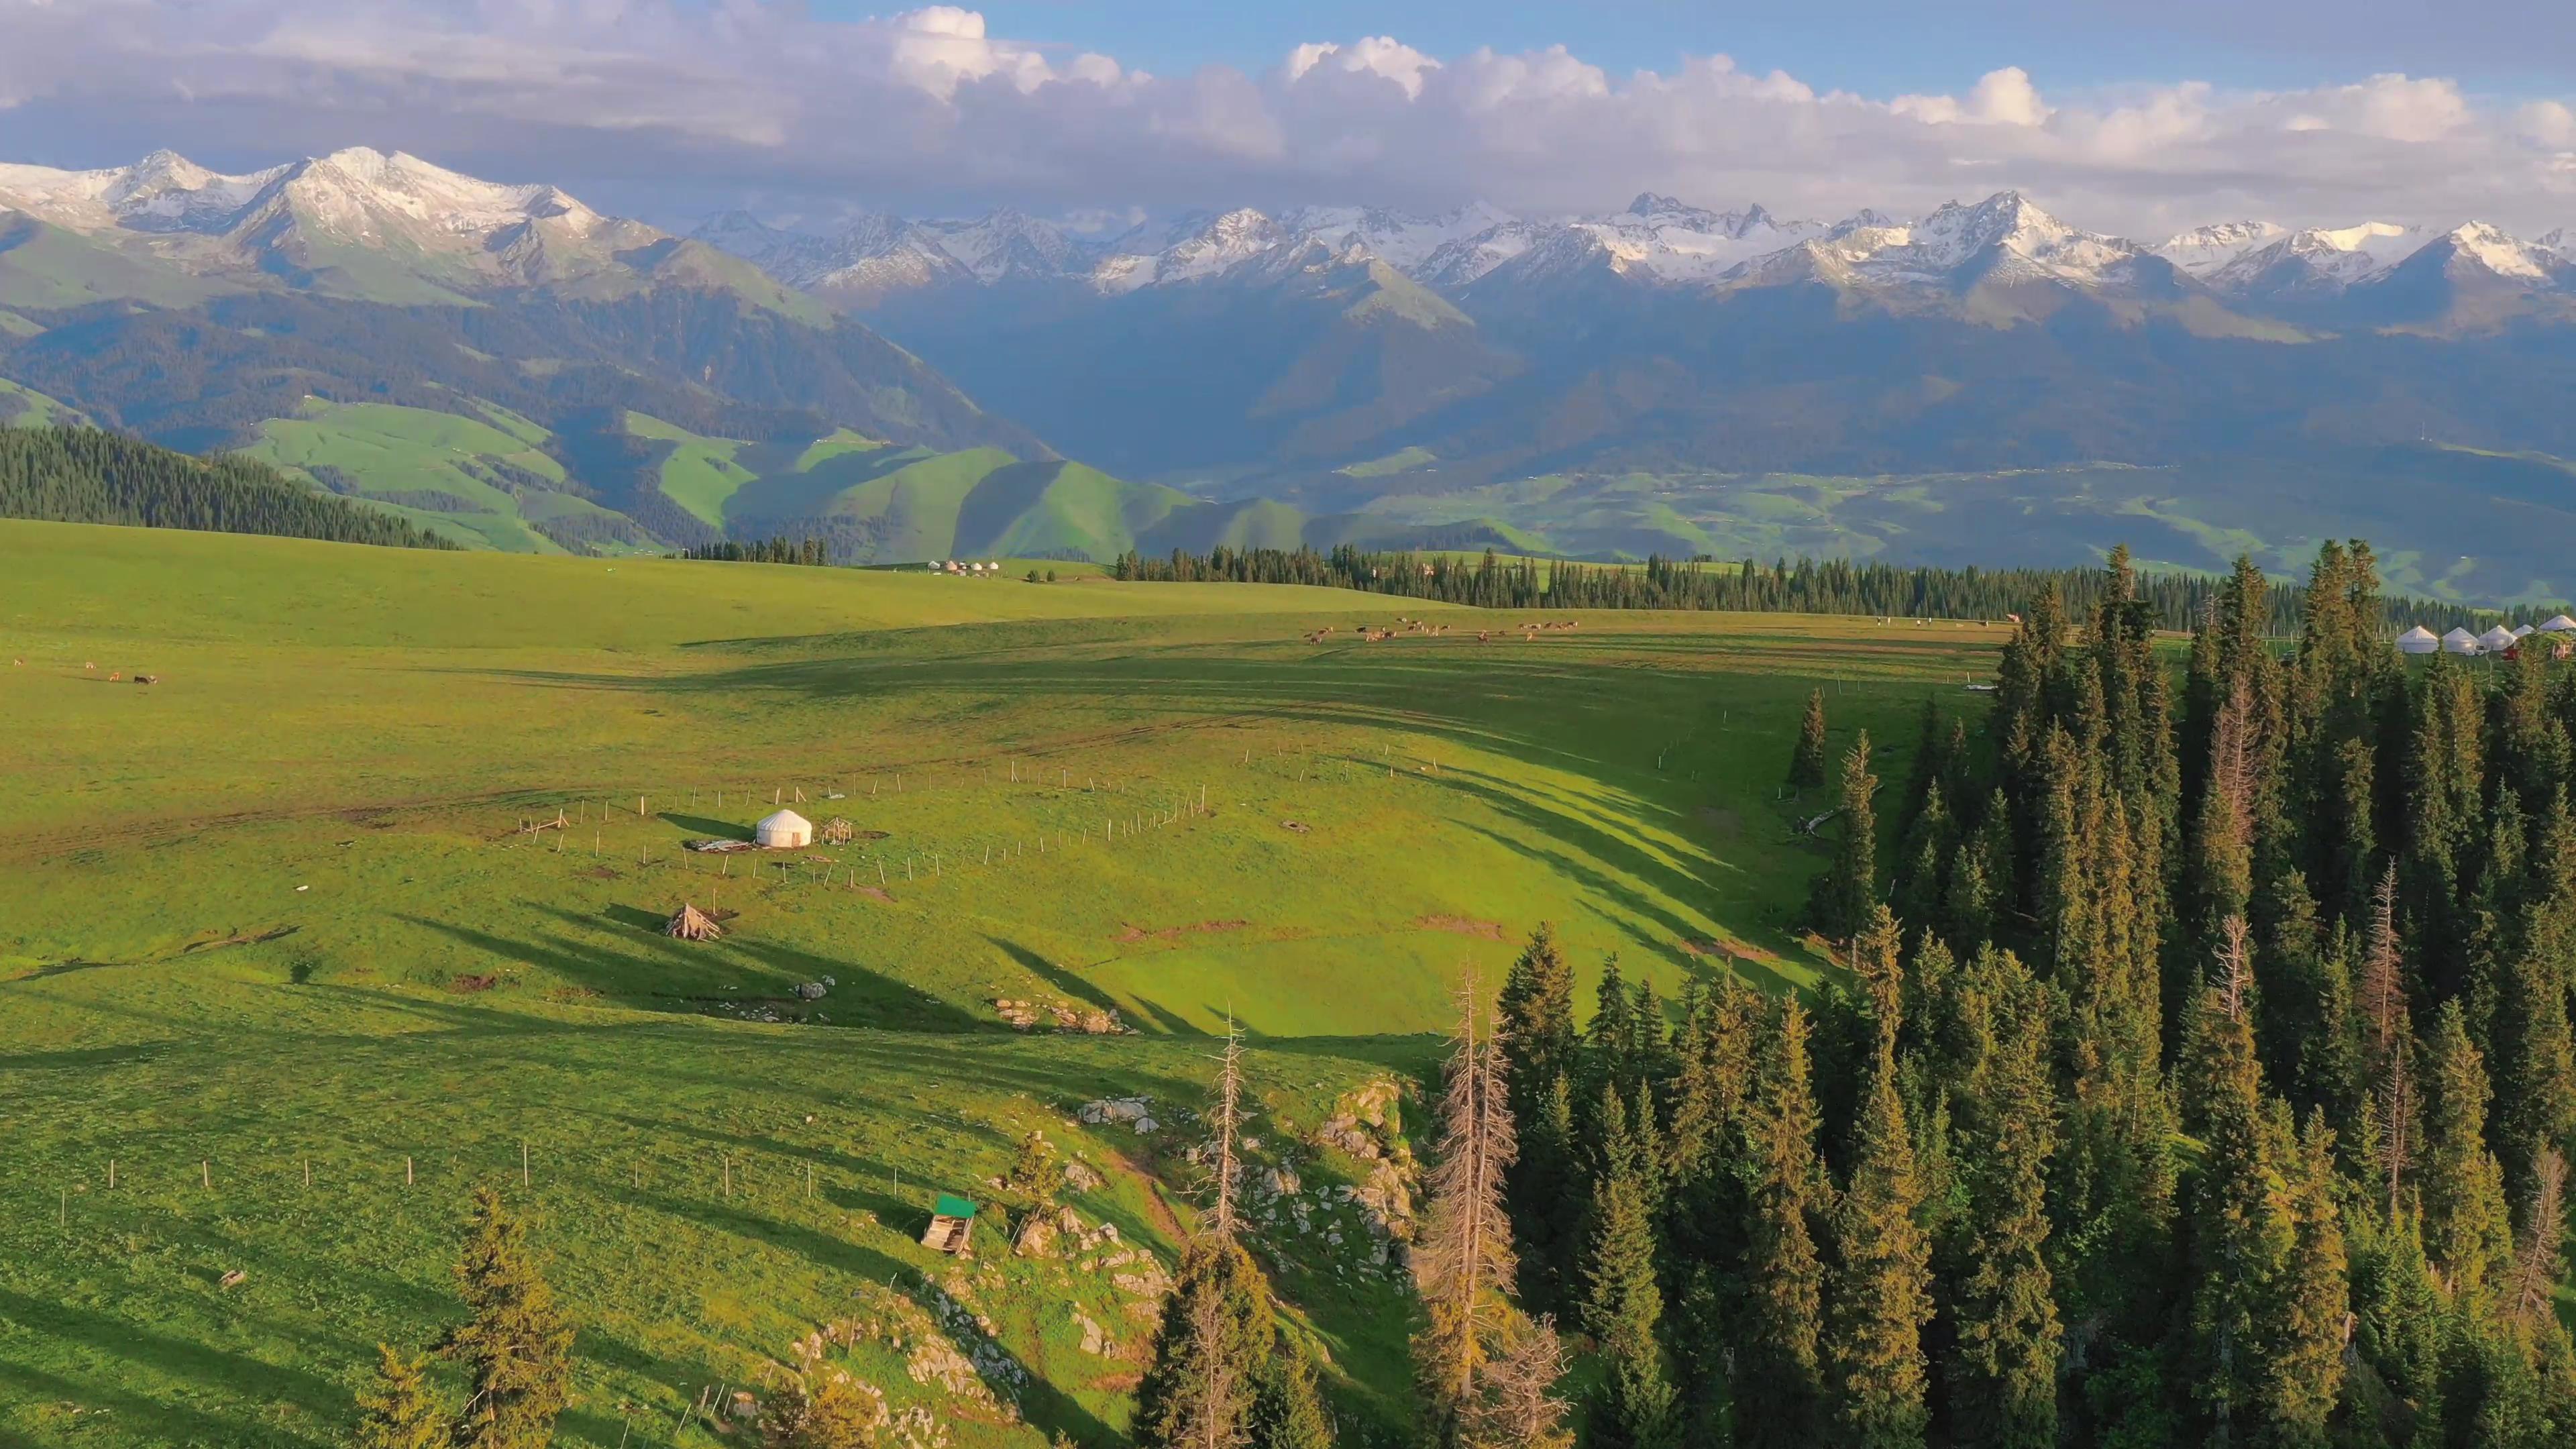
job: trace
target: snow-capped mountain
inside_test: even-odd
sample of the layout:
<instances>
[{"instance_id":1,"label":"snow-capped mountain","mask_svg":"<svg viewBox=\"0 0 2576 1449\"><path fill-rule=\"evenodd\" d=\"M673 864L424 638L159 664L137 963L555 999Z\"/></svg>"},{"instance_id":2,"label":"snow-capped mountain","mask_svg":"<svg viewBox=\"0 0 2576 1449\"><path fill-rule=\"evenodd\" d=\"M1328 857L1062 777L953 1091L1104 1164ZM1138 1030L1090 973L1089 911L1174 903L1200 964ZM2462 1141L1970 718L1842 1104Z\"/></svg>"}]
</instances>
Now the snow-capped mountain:
<instances>
[{"instance_id":1,"label":"snow-capped mountain","mask_svg":"<svg viewBox=\"0 0 2576 1449\"><path fill-rule=\"evenodd\" d=\"M2222 296L2260 301L2295 300L2336 294L2380 274L2420 249L2429 238L2421 229L2384 222L2367 222L2345 228L2309 228L2291 232L2267 243L2246 248L2236 256L2199 274Z\"/></svg>"},{"instance_id":2,"label":"snow-capped mountain","mask_svg":"<svg viewBox=\"0 0 2576 1449\"><path fill-rule=\"evenodd\" d=\"M1380 208L1312 207L1288 211L1279 218L1281 225L1300 237L1314 237L1340 250L1357 246L1400 270L1412 273L1440 248L1461 239L1476 236L1513 220L1509 214L1482 202L1428 218Z\"/></svg>"},{"instance_id":3,"label":"snow-capped mountain","mask_svg":"<svg viewBox=\"0 0 2576 1449\"><path fill-rule=\"evenodd\" d=\"M1724 275L1721 285L1734 290L1808 282L1848 291L1947 296L1980 286L2052 285L2094 294L2160 290L2171 279L2171 265L2135 243L2071 227L2012 191L1973 204L1949 203L1913 223L1897 223L1877 213L1854 217L1813 238L1742 263Z\"/></svg>"},{"instance_id":4,"label":"snow-capped mountain","mask_svg":"<svg viewBox=\"0 0 2576 1449\"><path fill-rule=\"evenodd\" d=\"M2153 249L2158 253L2190 276L2205 277L2257 249L2288 236L2288 229L2269 221L2243 220L2207 225L2173 236Z\"/></svg>"},{"instance_id":5,"label":"snow-capped mountain","mask_svg":"<svg viewBox=\"0 0 2576 1449\"><path fill-rule=\"evenodd\" d=\"M332 275L417 301L445 288L564 281L612 268L616 251L645 246L663 235L644 224L599 214L553 186L492 184L403 154L352 148L243 175L218 174L165 150L128 167L74 172L27 166L0 166L0 204L60 228L197 271Z\"/></svg>"},{"instance_id":6,"label":"snow-capped mountain","mask_svg":"<svg viewBox=\"0 0 2576 1449\"><path fill-rule=\"evenodd\" d=\"M1131 235L1113 246L1090 273L1097 289L1113 295L1159 284L1191 281L1218 275L1236 265L1298 239L1295 232L1256 209L1240 208L1209 218L1189 216L1153 236Z\"/></svg>"}]
</instances>

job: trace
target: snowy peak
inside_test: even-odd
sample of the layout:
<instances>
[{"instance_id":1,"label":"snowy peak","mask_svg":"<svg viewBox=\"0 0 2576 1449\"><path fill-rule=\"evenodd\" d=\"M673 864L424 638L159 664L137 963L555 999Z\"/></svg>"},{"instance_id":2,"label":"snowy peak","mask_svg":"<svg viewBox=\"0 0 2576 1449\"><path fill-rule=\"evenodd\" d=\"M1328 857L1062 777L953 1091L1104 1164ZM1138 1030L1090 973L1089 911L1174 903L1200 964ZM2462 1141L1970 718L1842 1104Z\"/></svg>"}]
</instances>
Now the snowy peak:
<instances>
[{"instance_id":1,"label":"snowy peak","mask_svg":"<svg viewBox=\"0 0 2576 1449\"><path fill-rule=\"evenodd\" d=\"M2453 260L2476 266L2499 278L2526 283L2545 283L2550 281L2558 259L2549 249L2517 240L2489 223L2473 221L2458 227L2439 240L2449 247Z\"/></svg>"},{"instance_id":2,"label":"snowy peak","mask_svg":"<svg viewBox=\"0 0 2576 1449\"><path fill-rule=\"evenodd\" d=\"M1913 223L1896 223L1875 212L1849 219L1789 252L1758 258L1726 276L1727 285L1739 288L1810 279L1863 288L1954 291L1982 283L2049 282L2091 291L2132 282L2144 253L2130 242L2073 228L2010 190L1973 204L1951 202Z\"/></svg>"},{"instance_id":3,"label":"snowy peak","mask_svg":"<svg viewBox=\"0 0 2576 1449\"><path fill-rule=\"evenodd\" d=\"M2288 229L2269 221L2244 220L2205 225L2167 239L2152 250L2193 277L2205 277L2251 252L2288 236Z\"/></svg>"},{"instance_id":4,"label":"snowy peak","mask_svg":"<svg viewBox=\"0 0 2576 1449\"><path fill-rule=\"evenodd\" d=\"M1291 239L1292 233L1264 213L1250 208L1240 208L1211 217L1201 214L1185 218L1165 233L1166 245L1152 252L1122 251L1104 258L1092 274L1092 283L1104 292L1122 293L1148 286L1209 278Z\"/></svg>"},{"instance_id":5,"label":"snowy peak","mask_svg":"<svg viewBox=\"0 0 2576 1449\"><path fill-rule=\"evenodd\" d=\"M1281 224L1295 234L1317 238L1340 250L1357 246L1403 271L1411 272L1423 266L1442 247L1512 221L1511 215L1480 201L1444 214L1420 215L1380 208L1307 207L1282 215Z\"/></svg>"}]
</instances>

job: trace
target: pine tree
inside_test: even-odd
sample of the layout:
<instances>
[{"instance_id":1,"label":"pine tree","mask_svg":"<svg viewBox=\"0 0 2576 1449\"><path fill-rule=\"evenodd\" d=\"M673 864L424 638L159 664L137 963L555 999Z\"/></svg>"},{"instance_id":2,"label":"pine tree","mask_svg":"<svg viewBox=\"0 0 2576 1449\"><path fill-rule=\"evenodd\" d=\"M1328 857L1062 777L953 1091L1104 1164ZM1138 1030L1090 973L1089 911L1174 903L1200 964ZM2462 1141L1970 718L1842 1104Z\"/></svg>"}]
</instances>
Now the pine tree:
<instances>
[{"instance_id":1,"label":"pine tree","mask_svg":"<svg viewBox=\"0 0 2576 1449\"><path fill-rule=\"evenodd\" d=\"M1165 1300L1150 1364L1139 1386L1134 1433L1139 1449L1235 1449L1246 1442L1258 1371L1274 1349L1275 1331L1267 1286L1256 1263L1232 1236L1205 1232L1185 1250L1173 1287Z\"/></svg>"},{"instance_id":2,"label":"pine tree","mask_svg":"<svg viewBox=\"0 0 2576 1449\"><path fill-rule=\"evenodd\" d=\"M2415 1174L2423 1201L2427 1250L2457 1298L2485 1305L2501 1287L2511 1259L2511 1236L2500 1163L2486 1147L2484 1133L2490 1091L2482 1059L2468 1035L2464 1011L2456 999L2442 1004L2425 1058L2423 1149Z\"/></svg>"},{"instance_id":3,"label":"pine tree","mask_svg":"<svg viewBox=\"0 0 2576 1449\"><path fill-rule=\"evenodd\" d=\"M2242 919L2227 922L2219 983L2204 989L2193 1013L2188 1048L2185 1126L2207 1146L2192 1202L2192 1391L2221 1435L2260 1422L2266 1408L2274 1308L2296 1237L2294 1208L2283 1185L2274 1132L2266 1111L2242 991L2250 974Z\"/></svg>"},{"instance_id":4,"label":"pine tree","mask_svg":"<svg viewBox=\"0 0 2576 1449\"><path fill-rule=\"evenodd\" d=\"M1572 1083L1582 1068L1574 1010L1573 973L1547 924L1537 928L1506 976L1496 1004L1496 1031L1504 1058L1506 1103L1516 1124L1524 1124L1516 1170L1507 1176L1506 1195L1524 1273L1521 1286L1525 1297L1536 1308L1551 1309L1562 1302L1562 1273L1574 1253L1576 1217L1584 1197L1571 1110Z\"/></svg>"},{"instance_id":5,"label":"pine tree","mask_svg":"<svg viewBox=\"0 0 2576 1449\"><path fill-rule=\"evenodd\" d=\"M351 1442L355 1449L448 1449L453 1442L452 1422L429 1380L427 1358L404 1356L387 1345L379 1345L380 1359L375 1380L358 1398L362 1419Z\"/></svg>"},{"instance_id":6,"label":"pine tree","mask_svg":"<svg viewBox=\"0 0 2576 1449\"><path fill-rule=\"evenodd\" d=\"M1834 1370L1838 1414L1854 1449L1893 1449L1922 1444L1929 1419L1921 1331L1931 1318L1929 1243L1918 1220L1924 1200L1914 1161L1913 1136L1896 1081L1901 990L1893 919L1882 905L1854 948L1867 973L1877 1030L1861 1103L1850 1184L1839 1200L1836 1216L1837 1259L1827 1353Z\"/></svg>"},{"instance_id":7,"label":"pine tree","mask_svg":"<svg viewBox=\"0 0 2576 1449\"><path fill-rule=\"evenodd\" d=\"M2441 1291L2424 1256L2419 1215L2408 1209L2390 1220L2372 1212L2355 1219L2362 1226L2352 1251L2353 1347L2355 1357L2393 1401L2383 1416L2388 1442L2398 1445L2433 1445L2443 1443L2442 1352L2448 1329Z\"/></svg>"},{"instance_id":8,"label":"pine tree","mask_svg":"<svg viewBox=\"0 0 2576 1449\"><path fill-rule=\"evenodd\" d=\"M1944 924L1944 909L1950 886L1950 862L1958 850L1957 834L1938 779L1931 781L1906 833L1898 870L1890 889L1890 903L1898 918L1910 927L1940 929Z\"/></svg>"},{"instance_id":9,"label":"pine tree","mask_svg":"<svg viewBox=\"0 0 2576 1449\"><path fill-rule=\"evenodd\" d=\"M1331 1449L1336 1437L1332 1418L1324 1406L1319 1386L1319 1369L1312 1349L1301 1340L1283 1344L1267 1358L1259 1371L1250 1415L1248 1449Z\"/></svg>"},{"instance_id":10,"label":"pine tree","mask_svg":"<svg viewBox=\"0 0 2576 1449\"><path fill-rule=\"evenodd\" d=\"M1609 1449L1659 1449L1674 1442L1674 1391L1663 1374L1662 1351L1656 1330L1663 1306L1655 1266L1652 1100L1640 1089L1633 1115L1616 1091L1605 1091L1600 1113L1603 1164L1595 1178L1584 1274L1584 1326L1598 1342L1606 1370L1593 1420L1595 1441Z\"/></svg>"},{"instance_id":11,"label":"pine tree","mask_svg":"<svg viewBox=\"0 0 2576 1449\"><path fill-rule=\"evenodd\" d=\"M1801 790L1825 785L1827 776L1826 718L1823 691L1818 688L1811 692L1802 717L1799 736L1788 771L1787 782L1791 788Z\"/></svg>"},{"instance_id":12,"label":"pine tree","mask_svg":"<svg viewBox=\"0 0 2576 1449\"><path fill-rule=\"evenodd\" d=\"M2576 1034L2571 1034L2564 962L2551 958L2544 926L2536 920L2526 928L2525 939L2514 946L2491 1033L2497 1047L2495 1141L2506 1170L2507 1186L2526 1197L2538 1182L2537 1165L2543 1157L2576 1137Z\"/></svg>"},{"instance_id":13,"label":"pine tree","mask_svg":"<svg viewBox=\"0 0 2576 1449\"><path fill-rule=\"evenodd\" d=\"M1975 1052L1958 1109L1961 1173L1968 1200L1953 1309L1958 1322L1956 1352L1947 1369L1957 1442L2001 1449L2048 1449L2057 1437L2057 1377L2062 1337L2048 1257L2047 1171L2056 1146L2054 1090L2049 1059L2051 1018L2045 991L2012 954L1987 948L1965 973L1979 1003L1973 1033L1989 1043Z\"/></svg>"},{"instance_id":14,"label":"pine tree","mask_svg":"<svg viewBox=\"0 0 2576 1449\"><path fill-rule=\"evenodd\" d=\"M1481 1027L1472 974L1459 992L1460 1025L1449 1063L1442 1107L1438 1163L1429 1179L1423 1232L1414 1267L1430 1323L1414 1342L1417 1377L1434 1443L1453 1444L1499 1324L1506 1319L1517 1266L1504 1199L1505 1176L1516 1157L1516 1134L1506 1097L1501 1046Z\"/></svg>"},{"instance_id":15,"label":"pine tree","mask_svg":"<svg viewBox=\"0 0 2576 1449\"><path fill-rule=\"evenodd\" d=\"M1671 1180L1665 1222L1669 1335L1689 1401L1683 1408L1694 1441L1717 1430L1727 1363L1736 1340L1738 1289L1745 1253L1748 1114L1755 1095L1757 1044L1764 1034L1760 996L1729 973L1700 998L1685 1024L1682 1063L1676 1084L1668 1151Z\"/></svg>"},{"instance_id":16,"label":"pine tree","mask_svg":"<svg viewBox=\"0 0 2576 1449\"><path fill-rule=\"evenodd\" d=\"M1557 1079L1574 1075L1580 1042L1574 1018L1574 977L1549 924L1539 924L1505 978L1496 1002L1496 1031L1507 1059L1507 1097L1517 1119L1535 1116Z\"/></svg>"},{"instance_id":17,"label":"pine tree","mask_svg":"<svg viewBox=\"0 0 2576 1449\"><path fill-rule=\"evenodd\" d=\"M1734 1385L1739 1441L1746 1449L1803 1449L1821 1438L1824 1389L1821 1358L1823 1275L1814 1226L1825 1213L1821 1164L1816 1153L1817 1120L1808 1055L1809 1019L1793 995L1782 1000L1766 1047L1757 1099L1748 1112L1749 1192L1745 1268L1746 1298L1739 1323Z\"/></svg>"},{"instance_id":18,"label":"pine tree","mask_svg":"<svg viewBox=\"0 0 2576 1449\"><path fill-rule=\"evenodd\" d=\"M2000 913L2018 901L2008 803L1999 789L1991 795L1984 812L1955 857L1943 903L1942 925L1954 947L1965 954L1997 938Z\"/></svg>"},{"instance_id":19,"label":"pine tree","mask_svg":"<svg viewBox=\"0 0 2576 1449\"><path fill-rule=\"evenodd\" d=\"M1840 834L1829 869L1819 878L1813 912L1818 928L1833 940L1848 940L1865 927L1879 902L1876 859L1876 830L1872 800L1878 781L1870 772L1870 740L1865 730L1843 759L1839 799Z\"/></svg>"},{"instance_id":20,"label":"pine tree","mask_svg":"<svg viewBox=\"0 0 2576 1449\"><path fill-rule=\"evenodd\" d=\"M2345 1326L2351 1307L2350 1275L2331 1151L2331 1137L2321 1113L2313 1113L2297 1146L2291 1184L2294 1241L2269 1313L2264 1351L2268 1366L2264 1397L2273 1442L2287 1449L2308 1449L2328 1443L2328 1423L2343 1389Z\"/></svg>"},{"instance_id":21,"label":"pine tree","mask_svg":"<svg viewBox=\"0 0 2576 1449\"><path fill-rule=\"evenodd\" d=\"M558 1306L526 1239L525 1223L507 1209L498 1193L486 1186L473 1192L467 1222L467 1243L455 1273L471 1321L450 1332L441 1345L443 1356L466 1366L471 1392L453 1436L461 1449L545 1449L552 1439L555 1420L569 1401L573 1328Z\"/></svg>"}]
</instances>

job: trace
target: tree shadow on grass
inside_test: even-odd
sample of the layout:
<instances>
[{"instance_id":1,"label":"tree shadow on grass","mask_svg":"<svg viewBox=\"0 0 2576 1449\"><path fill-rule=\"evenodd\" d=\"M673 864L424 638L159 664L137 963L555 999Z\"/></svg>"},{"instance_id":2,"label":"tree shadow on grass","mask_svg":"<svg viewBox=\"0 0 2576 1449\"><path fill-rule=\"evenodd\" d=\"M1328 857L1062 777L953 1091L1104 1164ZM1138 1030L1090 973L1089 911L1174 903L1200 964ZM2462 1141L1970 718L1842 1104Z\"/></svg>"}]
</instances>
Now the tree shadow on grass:
<instances>
[{"instance_id":1,"label":"tree shadow on grass","mask_svg":"<svg viewBox=\"0 0 2576 1449\"><path fill-rule=\"evenodd\" d=\"M274 1423L255 1423L238 1417L222 1416L119 1390L122 1376L83 1381L67 1378L0 1359L0 1399L25 1404L53 1403L75 1405L93 1413L109 1412L120 1429L138 1436L137 1442L179 1445L327 1445L333 1440L308 1437ZM331 1402L335 1413L345 1408L345 1396ZM0 1437L0 1443L15 1449L22 1441Z\"/></svg>"},{"instance_id":2,"label":"tree shadow on grass","mask_svg":"<svg viewBox=\"0 0 2576 1449\"><path fill-rule=\"evenodd\" d=\"M105 1360L126 1359L151 1365L157 1372L206 1386L222 1387L259 1400L334 1407L347 1403L346 1389L331 1379L300 1369L283 1367L154 1330L124 1318L99 1313L67 1303L47 1303L0 1288L0 1315L59 1343L75 1344ZM185 1442L223 1442L192 1438Z\"/></svg>"},{"instance_id":3,"label":"tree shadow on grass","mask_svg":"<svg viewBox=\"0 0 2576 1449\"><path fill-rule=\"evenodd\" d=\"M788 999L795 984L831 976L840 983L825 1000L834 1025L869 1025L913 1030L976 1033L1000 1029L944 1001L855 962L736 935L713 945L681 942L657 934L627 943L584 942L564 934L541 939L515 939L464 925L412 915L405 919L488 955L543 970L602 996L668 1009L677 1004L720 999L719 986L751 984L762 994ZM570 928L596 933L601 919L551 906L538 909ZM725 981L727 964L735 968L736 980Z\"/></svg>"},{"instance_id":4,"label":"tree shadow on grass","mask_svg":"<svg viewBox=\"0 0 2576 1449\"><path fill-rule=\"evenodd\" d=\"M708 817L664 811L658 813L658 818L665 822L713 839L744 841L755 840L754 827Z\"/></svg>"}]
</instances>

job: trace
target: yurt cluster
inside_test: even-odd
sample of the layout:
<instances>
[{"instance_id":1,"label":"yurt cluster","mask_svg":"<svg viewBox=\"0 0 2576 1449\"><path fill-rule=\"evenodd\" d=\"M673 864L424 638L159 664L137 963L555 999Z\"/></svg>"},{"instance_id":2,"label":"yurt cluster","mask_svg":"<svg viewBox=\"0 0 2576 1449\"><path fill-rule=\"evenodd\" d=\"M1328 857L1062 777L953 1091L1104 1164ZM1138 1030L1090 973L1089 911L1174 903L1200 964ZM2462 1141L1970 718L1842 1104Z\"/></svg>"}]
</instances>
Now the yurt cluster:
<instances>
[{"instance_id":1,"label":"yurt cluster","mask_svg":"<svg viewBox=\"0 0 2576 1449\"><path fill-rule=\"evenodd\" d=\"M2538 634L2548 638L2554 652L2562 658L2576 648L2576 619L2562 612L2541 623L2510 626L2499 623L2480 634L2458 626L2439 636L2419 624L2399 635L2395 641L2398 652L2411 655L2442 653L2467 656L2515 654L2529 637Z\"/></svg>"}]
</instances>

